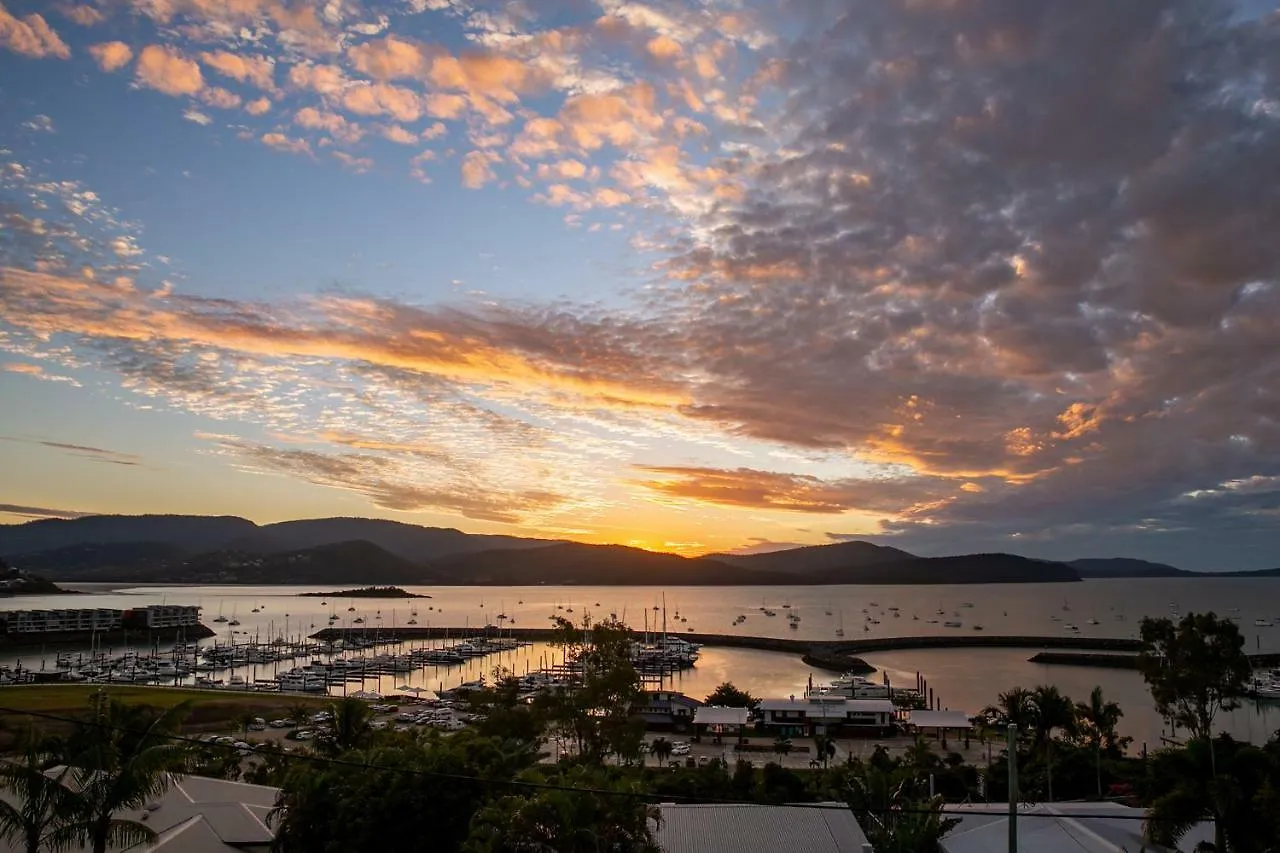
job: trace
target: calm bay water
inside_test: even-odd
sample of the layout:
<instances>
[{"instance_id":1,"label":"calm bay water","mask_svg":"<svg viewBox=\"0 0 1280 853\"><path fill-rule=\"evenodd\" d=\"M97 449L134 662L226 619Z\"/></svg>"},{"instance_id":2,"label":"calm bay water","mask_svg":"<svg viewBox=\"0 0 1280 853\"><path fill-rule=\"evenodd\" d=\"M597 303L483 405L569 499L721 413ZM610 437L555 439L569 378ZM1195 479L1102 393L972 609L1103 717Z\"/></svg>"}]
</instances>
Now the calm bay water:
<instances>
[{"instance_id":1,"label":"calm bay water","mask_svg":"<svg viewBox=\"0 0 1280 853\"><path fill-rule=\"evenodd\" d=\"M331 612L339 617L334 626L351 627L362 617L366 628L402 626L412 617L421 625L473 628L498 623L520 627L546 627L552 614L574 619L616 615L635 628L661 627L664 591L667 630L831 640L842 623L846 639L898 636L971 634L979 624L986 634L1044 636L1067 634L1066 624L1077 625L1081 636L1133 637L1143 615L1162 616L1210 610L1238 619L1250 652L1280 652L1280 627L1254 627L1255 618L1280 622L1280 579L1168 579L1095 581L1070 584L935 586L706 587L409 587L431 599L389 600L298 597L298 592L331 589L321 586L159 586L77 585L92 596L38 596L4 601L3 609L81 606L125 608L154 603L201 605L204 622L221 632L218 641L260 639L303 636L328 625ZM976 711L1009 687L1054 683L1076 699L1085 699L1095 684L1126 709L1121 731L1154 748L1163 733L1143 683L1136 672L1030 664L1031 649L954 649L875 653L864 656L898 684L913 686L917 670L925 676L945 707ZM699 698L727 679L761 696L800 694L811 673L816 683L828 678L791 655L741 649L706 648L695 668L676 678L675 687ZM364 683L364 688L390 691L403 684L438 690L479 676L500 665L522 673L556 659L557 651L539 643L518 651L471 661L463 667L435 668ZM1280 728L1280 706L1249 703L1223 720L1223 727L1237 737L1261 741ZM3 654L6 663L21 658L24 666L38 666L38 649ZM241 623L236 629L210 621L220 613ZM276 671L272 664L244 675L266 679ZM787 611L801 616L796 629L788 628ZM759 611L763 605L779 614L770 618ZM945 628L945 621L960 621L961 628Z\"/></svg>"}]
</instances>

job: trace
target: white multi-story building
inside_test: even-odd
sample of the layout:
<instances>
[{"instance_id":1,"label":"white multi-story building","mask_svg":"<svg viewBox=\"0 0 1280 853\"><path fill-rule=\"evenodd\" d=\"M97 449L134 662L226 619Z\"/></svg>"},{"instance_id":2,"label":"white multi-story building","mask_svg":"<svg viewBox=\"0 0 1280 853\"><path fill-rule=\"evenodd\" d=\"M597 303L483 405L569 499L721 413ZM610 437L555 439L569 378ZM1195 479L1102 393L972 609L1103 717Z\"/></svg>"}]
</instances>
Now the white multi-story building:
<instances>
[{"instance_id":1,"label":"white multi-story building","mask_svg":"<svg viewBox=\"0 0 1280 853\"><path fill-rule=\"evenodd\" d=\"M812 695L804 698L764 699L759 704L763 725L784 735L833 734L844 729L859 730L886 730L894 723L895 707L889 699L861 699L835 698Z\"/></svg>"},{"instance_id":2,"label":"white multi-story building","mask_svg":"<svg viewBox=\"0 0 1280 853\"><path fill-rule=\"evenodd\" d=\"M100 608L66 608L47 610L27 610L9 611L6 615L7 633L82 632L118 630L122 625L123 612L119 610Z\"/></svg>"},{"instance_id":3,"label":"white multi-story building","mask_svg":"<svg viewBox=\"0 0 1280 853\"><path fill-rule=\"evenodd\" d=\"M145 627L150 628L165 628L194 626L200 624L200 607L196 606L176 605L150 605L142 609Z\"/></svg>"}]
</instances>

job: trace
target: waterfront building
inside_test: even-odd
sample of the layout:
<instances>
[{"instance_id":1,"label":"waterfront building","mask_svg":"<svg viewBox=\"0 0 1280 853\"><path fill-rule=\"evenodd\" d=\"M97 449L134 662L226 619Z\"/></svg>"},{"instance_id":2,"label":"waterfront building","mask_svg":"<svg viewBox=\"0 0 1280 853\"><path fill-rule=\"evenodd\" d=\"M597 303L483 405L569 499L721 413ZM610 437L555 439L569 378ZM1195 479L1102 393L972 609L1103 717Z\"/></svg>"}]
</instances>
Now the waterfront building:
<instances>
[{"instance_id":1,"label":"waterfront building","mask_svg":"<svg viewBox=\"0 0 1280 853\"><path fill-rule=\"evenodd\" d=\"M144 627L152 629L194 626L200 624L200 607L196 606L176 605L147 605L141 612L141 622ZM139 614L136 610L130 613Z\"/></svg>"},{"instance_id":2,"label":"waterfront building","mask_svg":"<svg viewBox=\"0 0 1280 853\"><path fill-rule=\"evenodd\" d=\"M668 728L679 731L685 731L692 724L694 713L703 703L682 693L668 690L650 690L644 692L643 703L635 710L643 718L647 727L660 728Z\"/></svg>"},{"instance_id":3,"label":"waterfront building","mask_svg":"<svg viewBox=\"0 0 1280 853\"><path fill-rule=\"evenodd\" d=\"M118 630L122 626L123 611L103 608L62 608L58 609L17 610L0 612L0 618L4 625L4 632L10 634L30 634L56 632L86 632Z\"/></svg>"},{"instance_id":4,"label":"waterfront building","mask_svg":"<svg viewBox=\"0 0 1280 853\"><path fill-rule=\"evenodd\" d=\"M832 802L797 806L748 804L734 805L706 804L663 804L659 805L660 819L652 827L655 840L663 853L775 853L794 849L806 853L865 853L871 849L864 832L846 804Z\"/></svg>"},{"instance_id":5,"label":"waterfront building","mask_svg":"<svg viewBox=\"0 0 1280 853\"><path fill-rule=\"evenodd\" d=\"M693 720L695 734L700 737L710 734L718 743L723 737L742 738L750 721L750 710L745 708L704 705L695 709Z\"/></svg>"},{"instance_id":6,"label":"waterfront building","mask_svg":"<svg viewBox=\"0 0 1280 853\"><path fill-rule=\"evenodd\" d=\"M832 735L847 731L886 732L894 723L895 707L889 699L853 699L811 695L798 699L793 696L783 699L765 699L760 702L761 724L767 729L783 737L799 736Z\"/></svg>"}]
</instances>

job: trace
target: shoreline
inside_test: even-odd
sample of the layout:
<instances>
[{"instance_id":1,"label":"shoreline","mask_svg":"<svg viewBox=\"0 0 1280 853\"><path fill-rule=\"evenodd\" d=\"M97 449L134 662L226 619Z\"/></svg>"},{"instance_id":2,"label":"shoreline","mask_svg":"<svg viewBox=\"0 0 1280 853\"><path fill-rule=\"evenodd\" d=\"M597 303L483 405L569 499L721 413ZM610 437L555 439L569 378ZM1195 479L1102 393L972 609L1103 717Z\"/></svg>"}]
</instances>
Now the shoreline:
<instances>
[{"instance_id":1,"label":"shoreline","mask_svg":"<svg viewBox=\"0 0 1280 853\"><path fill-rule=\"evenodd\" d=\"M15 648L30 648L72 646L82 646L95 642L100 645L126 645L131 637L135 643L140 639L145 638L158 642L194 641L216 636L216 632L202 624L182 627L91 632L85 631L39 632L12 634L0 634L0 651Z\"/></svg>"}]
</instances>

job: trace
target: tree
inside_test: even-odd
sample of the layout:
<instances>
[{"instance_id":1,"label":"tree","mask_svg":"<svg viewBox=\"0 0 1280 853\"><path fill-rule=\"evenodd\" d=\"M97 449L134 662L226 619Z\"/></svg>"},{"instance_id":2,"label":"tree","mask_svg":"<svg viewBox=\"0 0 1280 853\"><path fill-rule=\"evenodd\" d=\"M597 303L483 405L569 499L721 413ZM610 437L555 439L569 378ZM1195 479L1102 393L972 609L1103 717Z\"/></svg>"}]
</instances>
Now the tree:
<instances>
[{"instance_id":1,"label":"tree","mask_svg":"<svg viewBox=\"0 0 1280 853\"><path fill-rule=\"evenodd\" d=\"M740 689L730 682L724 682L705 698L705 705L729 707L755 708L760 700L748 692Z\"/></svg>"},{"instance_id":2,"label":"tree","mask_svg":"<svg viewBox=\"0 0 1280 853\"><path fill-rule=\"evenodd\" d=\"M257 714L252 711L247 711L240 714L237 718L241 728L243 737L247 738L250 728L255 722L257 718Z\"/></svg>"},{"instance_id":3,"label":"tree","mask_svg":"<svg viewBox=\"0 0 1280 853\"><path fill-rule=\"evenodd\" d=\"M673 744L665 738L659 737L654 740L650 746L650 751L655 757L660 765L664 764L670 757L673 751Z\"/></svg>"},{"instance_id":4,"label":"tree","mask_svg":"<svg viewBox=\"0 0 1280 853\"><path fill-rule=\"evenodd\" d=\"M1103 752L1117 749L1119 740L1116 729L1123 712L1117 703L1106 701L1101 686L1095 686L1088 702L1081 702L1076 704L1076 713L1079 729L1094 752L1097 792L1099 800L1103 796L1101 762Z\"/></svg>"},{"instance_id":5,"label":"tree","mask_svg":"<svg viewBox=\"0 0 1280 853\"><path fill-rule=\"evenodd\" d=\"M56 774L47 773L45 768L52 757L33 731L27 731L22 738L20 755L15 759L0 763L0 786L14 795L15 803L0 799L0 837L20 844L25 853L38 853L42 850L59 849L67 840L64 829L72 792L63 784L69 768L64 767Z\"/></svg>"},{"instance_id":6,"label":"tree","mask_svg":"<svg viewBox=\"0 0 1280 853\"><path fill-rule=\"evenodd\" d=\"M1276 799L1280 784L1280 741L1274 740L1262 749L1235 741L1223 734L1213 744L1196 738L1184 747L1161 750L1152 756L1151 778L1154 785L1145 828L1149 840L1174 848L1190 828L1206 818L1213 820L1215 828L1214 850L1235 853L1271 853L1280 834L1280 803ZM1222 772L1215 776L1211 770L1215 762Z\"/></svg>"},{"instance_id":7,"label":"tree","mask_svg":"<svg viewBox=\"0 0 1280 853\"><path fill-rule=\"evenodd\" d=\"M779 734L773 745L773 752L780 758L784 757L792 751L793 745L791 740Z\"/></svg>"},{"instance_id":8,"label":"tree","mask_svg":"<svg viewBox=\"0 0 1280 853\"><path fill-rule=\"evenodd\" d=\"M644 696L639 675L631 659L632 633L623 623L611 620L592 625L585 621L580 628L559 616L556 620L557 634L552 643L564 649L566 658L579 666L580 674L575 682L561 689L544 693L539 697L539 705L554 729L574 742L579 760L589 764L601 764L605 756L612 753L630 760L639 756L644 734L643 719L635 713Z\"/></svg>"},{"instance_id":9,"label":"tree","mask_svg":"<svg viewBox=\"0 0 1280 853\"><path fill-rule=\"evenodd\" d=\"M141 808L168 789L188 758L186 746L172 740L190 704L183 703L159 712L145 706L129 706L101 692L94 696L88 716L78 724L68 743L71 787L75 794L69 805L70 815L66 832L96 853L106 853L109 846L125 848L152 839L156 834L143 823L115 817L118 811Z\"/></svg>"},{"instance_id":10,"label":"tree","mask_svg":"<svg viewBox=\"0 0 1280 853\"><path fill-rule=\"evenodd\" d=\"M1211 740L1217 713L1238 708L1251 672L1250 662L1244 651L1244 639L1235 623L1211 613L1189 614L1176 624L1165 618L1144 618L1141 625L1142 651L1139 656L1139 667L1160 713L1191 732L1194 738Z\"/></svg>"},{"instance_id":11,"label":"tree","mask_svg":"<svg viewBox=\"0 0 1280 853\"><path fill-rule=\"evenodd\" d=\"M285 709L289 719L293 719L298 725L306 725L310 720L314 712L314 705L304 701L298 700L293 702Z\"/></svg>"},{"instance_id":12,"label":"tree","mask_svg":"<svg viewBox=\"0 0 1280 853\"><path fill-rule=\"evenodd\" d=\"M1021 733L1025 734L1032 730L1037 715L1031 691L1018 687L999 694L997 705L988 707L981 713L990 723L1002 727L1016 725Z\"/></svg>"},{"instance_id":13,"label":"tree","mask_svg":"<svg viewBox=\"0 0 1280 853\"><path fill-rule=\"evenodd\" d=\"M1075 706L1070 698L1062 694L1055 685L1040 685L1031 694L1031 701L1035 711L1034 725L1035 741L1044 751L1047 777L1048 801L1053 802L1053 735L1055 731L1073 732L1075 728Z\"/></svg>"},{"instance_id":14,"label":"tree","mask_svg":"<svg viewBox=\"0 0 1280 853\"><path fill-rule=\"evenodd\" d=\"M331 736L326 742L336 754L363 745L372 733L370 724L374 715L371 709L364 701L350 697L344 697L331 705Z\"/></svg>"},{"instance_id":15,"label":"tree","mask_svg":"<svg viewBox=\"0 0 1280 853\"><path fill-rule=\"evenodd\" d=\"M480 809L473 818L469 838L462 849L468 853L513 853L529 851L554 851L558 853L596 853L601 850L622 853L661 853L651 837L650 821L661 819L658 810L644 802L636 784L604 768L578 766L546 780L539 771L525 775L524 781L549 781L566 788L590 789L592 794L559 789L542 789L528 794L503 796ZM599 794L595 791L615 791L618 795Z\"/></svg>"},{"instance_id":16,"label":"tree","mask_svg":"<svg viewBox=\"0 0 1280 853\"><path fill-rule=\"evenodd\" d=\"M942 811L943 801L941 796L931 798L921 795L913 777L902 778L898 770L867 765L855 768L849 774L845 798L877 853L932 853L937 850L938 841L960 821L955 818L945 818Z\"/></svg>"}]
</instances>

